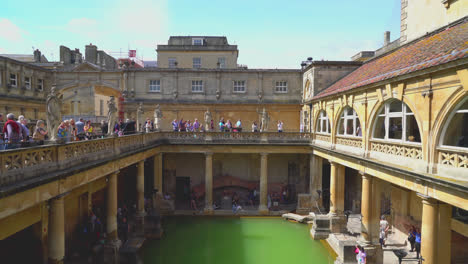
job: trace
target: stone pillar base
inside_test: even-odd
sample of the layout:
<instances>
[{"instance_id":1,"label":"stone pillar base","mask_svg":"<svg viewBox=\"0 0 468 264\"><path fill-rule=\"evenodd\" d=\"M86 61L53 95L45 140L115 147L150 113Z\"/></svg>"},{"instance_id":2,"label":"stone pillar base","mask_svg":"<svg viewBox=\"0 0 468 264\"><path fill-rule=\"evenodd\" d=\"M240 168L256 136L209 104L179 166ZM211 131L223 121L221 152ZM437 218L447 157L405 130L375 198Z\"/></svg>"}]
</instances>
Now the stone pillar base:
<instances>
[{"instance_id":1,"label":"stone pillar base","mask_svg":"<svg viewBox=\"0 0 468 264\"><path fill-rule=\"evenodd\" d=\"M119 250L122 244L120 240L116 240L114 241L110 241L104 245L104 263L112 264L119 263Z\"/></svg>"},{"instance_id":2,"label":"stone pillar base","mask_svg":"<svg viewBox=\"0 0 468 264\"><path fill-rule=\"evenodd\" d=\"M135 234L138 236L144 236L144 235L145 227L144 229L145 219L146 213L144 212L138 212L135 218Z\"/></svg>"},{"instance_id":3,"label":"stone pillar base","mask_svg":"<svg viewBox=\"0 0 468 264\"><path fill-rule=\"evenodd\" d=\"M347 219L345 215L335 215L329 214L330 224L330 232L333 233L345 233L347 230Z\"/></svg>"},{"instance_id":4,"label":"stone pillar base","mask_svg":"<svg viewBox=\"0 0 468 264\"><path fill-rule=\"evenodd\" d=\"M214 213L214 211L212 207L205 207L204 210L204 214L207 215L213 215Z\"/></svg>"},{"instance_id":5,"label":"stone pillar base","mask_svg":"<svg viewBox=\"0 0 468 264\"><path fill-rule=\"evenodd\" d=\"M268 207L264 205L260 205L258 209L259 214L262 215L269 215L269 211Z\"/></svg>"},{"instance_id":6,"label":"stone pillar base","mask_svg":"<svg viewBox=\"0 0 468 264\"><path fill-rule=\"evenodd\" d=\"M330 220L328 216L326 215L315 215L312 228L310 229L310 233L311 237L315 240L320 240L327 239L330 233Z\"/></svg>"}]
</instances>

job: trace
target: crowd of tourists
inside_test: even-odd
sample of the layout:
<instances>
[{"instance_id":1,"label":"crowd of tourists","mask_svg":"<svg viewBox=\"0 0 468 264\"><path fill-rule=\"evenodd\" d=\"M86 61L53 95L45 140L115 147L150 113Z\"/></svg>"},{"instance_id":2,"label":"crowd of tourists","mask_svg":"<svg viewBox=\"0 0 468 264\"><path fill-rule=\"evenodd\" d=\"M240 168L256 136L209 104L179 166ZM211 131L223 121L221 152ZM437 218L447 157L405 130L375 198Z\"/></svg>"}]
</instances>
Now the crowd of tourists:
<instances>
[{"instance_id":1,"label":"crowd of tourists","mask_svg":"<svg viewBox=\"0 0 468 264\"><path fill-rule=\"evenodd\" d=\"M213 119L211 119L210 123L205 125L199 122L199 121L196 117L193 122L190 120L185 121L182 117L180 120L174 119L171 124L174 132L211 132L215 131L215 124ZM230 120L225 120L222 116L217 125L217 130L220 132L243 132L243 124L240 118L235 123ZM257 121L253 121L251 125L251 132L260 132L260 127L257 123ZM284 123L280 119L277 122L277 132L283 132Z\"/></svg>"},{"instance_id":2,"label":"crowd of tourists","mask_svg":"<svg viewBox=\"0 0 468 264\"><path fill-rule=\"evenodd\" d=\"M17 118L11 113L6 115L5 118L0 112L0 123L4 123L3 127L0 131L0 150L13 149L20 147L24 147L29 146L32 142L36 142L40 143L44 141L47 137L47 131L45 127L45 122L41 120L37 120L36 126L31 132L28 125L28 120L22 114Z\"/></svg>"}]
</instances>

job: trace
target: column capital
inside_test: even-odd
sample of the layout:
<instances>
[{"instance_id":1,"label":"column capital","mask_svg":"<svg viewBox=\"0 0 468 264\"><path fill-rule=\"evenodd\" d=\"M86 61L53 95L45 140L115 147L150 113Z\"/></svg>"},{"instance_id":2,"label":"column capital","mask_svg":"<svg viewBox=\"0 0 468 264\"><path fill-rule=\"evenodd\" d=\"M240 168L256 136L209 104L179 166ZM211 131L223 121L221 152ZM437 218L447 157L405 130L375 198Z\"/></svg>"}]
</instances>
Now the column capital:
<instances>
[{"instance_id":1,"label":"column capital","mask_svg":"<svg viewBox=\"0 0 468 264\"><path fill-rule=\"evenodd\" d=\"M363 171L358 171L358 172L361 176L363 179L370 179L368 180L372 179L372 176L368 174Z\"/></svg>"},{"instance_id":2,"label":"column capital","mask_svg":"<svg viewBox=\"0 0 468 264\"><path fill-rule=\"evenodd\" d=\"M203 155L208 156L213 156L214 153L209 151L203 153L205 154Z\"/></svg>"},{"instance_id":3,"label":"column capital","mask_svg":"<svg viewBox=\"0 0 468 264\"><path fill-rule=\"evenodd\" d=\"M269 153L264 152L260 152L262 153L259 153L261 157L265 157L268 156Z\"/></svg>"},{"instance_id":4,"label":"column capital","mask_svg":"<svg viewBox=\"0 0 468 264\"><path fill-rule=\"evenodd\" d=\"M331 166L334 166L338 164L334 161L330 159L328 160Z\"/></svg>"},{"instance_id":5,"label":"column capital","mask_svg":"<svg viewBox=\"0 0 468 264\"><path fill-rule=\"evenodd\" d=\"M142 159L144 160L141 160L137 162L137 166L143 165L144 167L144 161L146 160Z\"/></svg>"},{"instance_id":6,"label":"column capital","mask_svg":"<svg viewBox=\"0 0 468 264\"><path fill-rule=\"evenodd\" d=\"M435 199L431 197L420 193L417 193L415 194L423 200L423 203L428 204L435 204L433 205L437 204L438 200Z\"/></svg>"}]
</instances>

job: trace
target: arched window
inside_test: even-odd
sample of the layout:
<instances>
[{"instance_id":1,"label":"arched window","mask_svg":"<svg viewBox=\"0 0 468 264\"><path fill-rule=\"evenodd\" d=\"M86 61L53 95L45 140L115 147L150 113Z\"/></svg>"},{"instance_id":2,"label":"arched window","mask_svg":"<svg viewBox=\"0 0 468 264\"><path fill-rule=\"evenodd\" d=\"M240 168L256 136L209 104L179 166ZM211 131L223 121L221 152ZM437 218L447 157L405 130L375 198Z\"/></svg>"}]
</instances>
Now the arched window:
<instances>
[{"instance_id":1,"label":"arched window","mask_svg":"<svg viewBox=\"0 0 468 264\"><path fill-rule=\"evenodd\" d=\"M401 101L393 100L386 103L385 104L380 111L375 122L373 134L373 138L406 142L421 142L420 132L414 114L408 106Z\"/></svg>"},{"instance_id":2,"label":"arched window","mask_svg":"<svg viewBox=\"0 0 468 264\"><path fill-rule=\"evenodd\" d=\"M330 125L328 117L325 111L321 111L317 120L316 132L318 133L322 133L329 134L330 132Z\"/></svg>"},{"instance_id":3,"label":"arched window","mask_svg":"<svg viewBox=\"0 0 468 264\"><path fill-rule=\"evenodd\" d=\"M468 97L456 107L454 112L451 113L446 124L443 131L442 137L442 145L459 147L468 148Z\"/></svg>"},{"instance_id":4,"label":"arched window","mask_svg":"<svg viewBox=\"0 0 468 264\"><path fill-rule=\"evenodd\" d=\"M338 133L339 135L348 136L362 136L362 133L358 116L354 109L350 107L346 107L342 113L339 122L338 129Z\"/></svg>"}]
</instances>

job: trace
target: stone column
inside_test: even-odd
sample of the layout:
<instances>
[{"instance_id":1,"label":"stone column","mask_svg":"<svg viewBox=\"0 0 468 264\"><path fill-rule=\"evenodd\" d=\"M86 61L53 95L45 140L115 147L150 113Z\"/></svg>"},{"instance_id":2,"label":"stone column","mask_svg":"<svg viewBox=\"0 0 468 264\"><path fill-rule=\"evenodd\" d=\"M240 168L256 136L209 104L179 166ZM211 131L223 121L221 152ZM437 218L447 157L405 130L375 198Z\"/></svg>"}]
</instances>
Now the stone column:
<instances>
[{"instance_id":1,"label":"stone column","mask_svg":"<svg viewBox=\"0 0 468 264\"><path fill-rule=\"evenodd\" d=\"M49 218L49 226L48 249L48 256L50 264L62 264L65 254L65 237L64 214L64 196L59 196L59 197L52 199L50 203Z\"/></svg>"},{"instance_id":2,"label":"stone column","mask_svg":"<svg viewBox=\"0 0 468 264\"><path fill-rule=\"evenodd\" d=\"M138 162L137 169L137 194L137 209L135 221L136 226L135 229L137 234L140 235L144 235L144 219L145 215L144 200L144 160L142 160Z\"/></svg>"},{"instance_id":3,"label":"stone column","mask_svg":"<svg viewBox=\"0 0 468 264\"><path fill-rule=\"evenodd\" d=\"M312 154L310 154L310 176L309 187L309 191L313 198L317 198L315 200L319 201L319 206L322 206L321 202L322 198L322 193L321 193L319 198L318 190L322 191L322 171L323 167L322 162L322 158L316 155Z\"/></svg>"},{"instance_id":4,"label":"stone column","mask_svg":"<svg viewBox=\"0 0 468 264\"><path fill-rule=\"evenodd\" d=\"M344 176L344 166L334 162L330 161L331 166L330 187L330 210L329 214L330 218L330 225L331 233L341 233L346 231L346 218L344 214Z\"/></svg>"},{"instance_id":5,"label":"stone column","mask_svg":"<svg viewBox=\"0 0 468 264\"><path fill-rule=\"evenodd\" d=\"M268 203L268 184L267 180L268 168L268 153L260 153L261 162L260 167L260 195L259 214L264 215L268 215L269 213L269 209L267 205Z\"/></svg>"},{"instance_id":6,"label":"stone column","mask_svg":"<svg viewBox=\"0 0 468 264\"><path fill-rule=\"evenodd\" d=\"M204 210L205 214L213 214L213 202L212 198L213 176L213 153L209 152L206 152L205 155L205 206Z\"/></svg>"},{"instance_id":7,"label":"stone column","mask_svg":"<svg viewBox=\"0 0 468 264\"><path fill-rule=\"evenodd\" d=\"M48 263L48 243L49 227L48 229L49 223L49 206L47 202L47 201L42 203L41 208L41 235L40 235L42 250L43 256L42 263L44 264Z\"/></svg>"},{"instance_id":8,"label":"stone column","mask_svg":"<svg viewBox=\"0 0 468 264\"><path fill-rule=\"evenodd\" d=\"M381 207L381 202L382 184L381 180L377 178L373 178L372 183L372 205L370 221L369 225L370 227L374 232L370 232L371 238L371 242L374 244L379 244L379 231L380 227Z\"/></svg>"},{"instance_id":9,"label":"stone column","mask_svg":"<svg viewBox=\"0 0 468 264\"><path fill-rule=\"evenodd\" d=\"M362 172L359 173L362 175L362 190L361 213L362 217L361 224L361 235L364 242L370 244L372 237L371 219L372 217L372 177Z\"/></svg>"},{"instance_id":10,"label":"stone column","mask_svg":"<svg viewBox=\"0 0 468 264\"><path fill-rule=\"evenodd\" d=\"M107 242L104 248L104 263L118 263L119 255L119 249L121 245L121 242L118 237L117 228L117 192L118 172L114 172L108 176L107 197L107 215L106 219L107 237Z\"/></svg>"},{"instance_id":11,"label":"stone column","mask_svg":"<svg viewBox=\"0 0 468 264\"><path fill-rule=\"evenodd\" d=\"M433 264L437 264L437 254L438 250L437 246L438 222L438 218L439 214L438 209L438 204L436 200L420 193L416 194L422 199L423 207L422 206L421 241L421 256L425 259L424 263ZM448 263L444 261L443 263Z\"/></svg>"},{"instance_id":12,"label":"stone column","mask_svg":"<svg viewBox=\"0 0 468 264\"><path fill-rule=\"evenodd\" d=\"M157 153L153 158L153 189L157 189L157 193L153 196L153 207L155 208L159 208L160 202L164 194L163 191L163 183L162 179L163 171L163 154L161 153Z\"/></svg>"},{"instance_id":13,"label":"stone column","mask_svg":"<svg viewBox=\"0 0 468 264\"><path fill-rule=\"evenodd\" d=\"M438 236L437 240L438 244L437 247L438 251L437 254L439 264L446 263L451 263L451 237L452 229L451 231L452 211L452 207L451 205L439 202L438 229Z\"/></svg>"}]
</instances>

